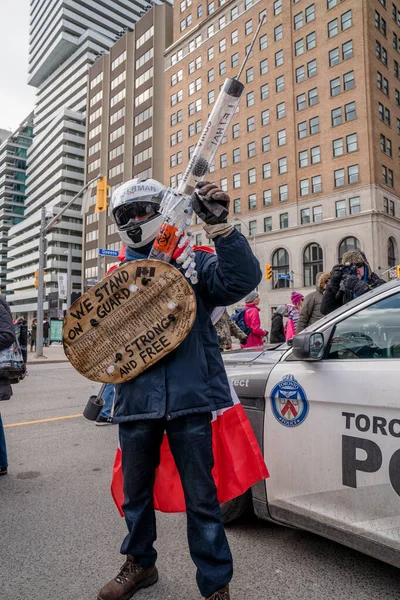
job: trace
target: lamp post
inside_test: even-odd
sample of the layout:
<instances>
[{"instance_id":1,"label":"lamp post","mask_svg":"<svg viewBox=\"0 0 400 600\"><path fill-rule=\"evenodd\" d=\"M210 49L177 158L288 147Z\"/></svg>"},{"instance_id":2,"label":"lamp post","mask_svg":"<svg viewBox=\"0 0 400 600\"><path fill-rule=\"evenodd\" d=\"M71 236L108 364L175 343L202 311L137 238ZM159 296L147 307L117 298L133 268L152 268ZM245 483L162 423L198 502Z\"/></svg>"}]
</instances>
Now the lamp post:
<instances>
[{"instance_id":1,"label":"lamp post","mask_svg":"<svg viewBox=\"0 0 400 600\"><path fill-rule=\"evenodd\" d=\"M256 234L251 232L249 227L243 220L238 217L234 217L233 221L240 221L247 229L250 236L252 237L253 241L253 252L256 257Z\"/></svg>"},{"instance_id":2,"label":"lamp post","mask_svg":"<svg viewBox=\"0 0 400 600\"><path fill-rule=\"evenodd\" d=\"M38 291L37 320L36 354L36 357L43 357L43 328L44 306L44 278L45 248L45 237L47 233L52 227L58 223L62 216L84 192L87 188L103 176L99 175L88 182L50 221L46 225L46 209L44 206L41 211L41 216L39 238L39 246Z\"/></svg>"}]
</instances>

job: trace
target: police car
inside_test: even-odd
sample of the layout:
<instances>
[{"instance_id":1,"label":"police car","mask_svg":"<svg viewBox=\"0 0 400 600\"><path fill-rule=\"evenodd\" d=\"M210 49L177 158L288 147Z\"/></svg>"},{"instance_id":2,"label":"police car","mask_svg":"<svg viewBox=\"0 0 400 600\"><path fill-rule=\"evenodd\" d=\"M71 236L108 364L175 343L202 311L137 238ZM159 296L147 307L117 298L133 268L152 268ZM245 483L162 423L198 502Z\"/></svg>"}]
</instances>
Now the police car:
<instances>
[{"instance_id":1,"label":"police car","mask_svg":"<svg viewBox=\"0 0 400 600\"><path fill-rule=\"evenodd\" d=\"M400 567L400 280L395 280L376 289L335 311L294 338L291 347L286 344L262 350L236 351L223 355L228 375L250 419L271 475L269 479L254 486L249 494L222 506L226 522L235 519L243 512L250 498L257 517L275 522L308 530Z\"/></svg>"}]
</instances>

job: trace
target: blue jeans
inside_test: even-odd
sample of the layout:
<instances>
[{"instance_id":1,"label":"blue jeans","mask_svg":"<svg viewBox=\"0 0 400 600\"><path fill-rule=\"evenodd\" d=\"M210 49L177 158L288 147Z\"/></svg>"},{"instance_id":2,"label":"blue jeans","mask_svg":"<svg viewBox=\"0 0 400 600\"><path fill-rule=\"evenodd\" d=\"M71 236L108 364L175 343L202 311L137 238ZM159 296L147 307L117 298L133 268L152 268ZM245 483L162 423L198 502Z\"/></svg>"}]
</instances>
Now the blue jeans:
<instances>
[{"instance_id":1,"label":"blue jeans","mask_svg":"<svg viewBox=\"0 0 400 600\"><path fill-rule=\"evenodd\" d=\"M129 532L121 546L121 553L133 555L142 567L149 568L156 563L157 553L153 546L156 536L156 522L153 503L153 488L156 469L160 460L160 447L166 430L170 447L182 481L187 509L187 532L191 557L197 568L197 583L201 594L206 598L231 581L233 569L232 557L225 533L214 481L211 473L214 462L212 448L212 433L209 413L187 415L168 421L164 418L156 420L144 420L119 424L119 433L122 456L125 501L123 508Z\"/></svg>"},{"instance_id":2,"label":"blue jeans","mask_svg":"<svg viewBox=\"0 0 400 600\"><path fill-rule=\"evenodd\" d=\"M0 468L8 467L7 453L6 448L6 444L4 430L4 429L1 416L0 414Z\"/></svg>"},{"instance_id":3,"label":"blue jeans","mask_svg":"<svg viewBox=\"0 0 400 600\"><path fill-rule=\"evenodd\" d=\"M111 417L111 413L113 405L115 390L115 385L107 384L103 390L102 397L104 401L104 405L100 414L101 417L107 418Z\"/></svg>"}]
</instances>

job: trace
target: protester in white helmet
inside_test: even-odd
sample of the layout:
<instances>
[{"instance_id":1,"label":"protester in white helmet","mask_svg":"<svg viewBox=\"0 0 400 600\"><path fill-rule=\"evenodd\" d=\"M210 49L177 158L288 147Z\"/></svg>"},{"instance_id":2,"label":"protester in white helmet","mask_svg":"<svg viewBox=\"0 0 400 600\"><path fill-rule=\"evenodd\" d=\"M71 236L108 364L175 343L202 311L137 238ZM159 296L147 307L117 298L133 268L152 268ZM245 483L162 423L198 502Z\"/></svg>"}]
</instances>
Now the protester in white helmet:
<instances>
[{"instance_id":1,"label":"protester in white helmet","mask_svg":"<svg viewBox=\"0 0 400 600\"><path fill-rule=\"evenodd\" d=\"M120 550L127 558L118 575L99 592L98 600L128 600L140 589L154 585L158 578L156 563L157 554L153 544L156 539L156 525L153 504L153 490L155 471L160 461L160 447L165 430L181 478L186 502L190 554L197 568L197 581L201 595L210 600L229 600L229 585L232 575L232 559L225 533L212 475L213 461L211 430L211 412L232 405L230 389L219 349L218 338L210 317L215 307L231 305L239 301L258 285L262 277L258 261L254 256L245 237L224 219L219 219L203 204L202 198L229 206L230 197L213 183L199 183L193 202L194 210L203 217L206 234L215 241L215 253L197 250L195 257L198 283L192 285L197 299L197 313L194 326L183 342L165 358L134 379L116 386L113 422L119 423L125 501L123 506L128 532ZM122 240L127 244L126 259L130 261L147 257L162 221L158 210L166 188L153 179L137 179L126 183L116 190L112 199L112 212Z\"/></svg>"}]
</instances>

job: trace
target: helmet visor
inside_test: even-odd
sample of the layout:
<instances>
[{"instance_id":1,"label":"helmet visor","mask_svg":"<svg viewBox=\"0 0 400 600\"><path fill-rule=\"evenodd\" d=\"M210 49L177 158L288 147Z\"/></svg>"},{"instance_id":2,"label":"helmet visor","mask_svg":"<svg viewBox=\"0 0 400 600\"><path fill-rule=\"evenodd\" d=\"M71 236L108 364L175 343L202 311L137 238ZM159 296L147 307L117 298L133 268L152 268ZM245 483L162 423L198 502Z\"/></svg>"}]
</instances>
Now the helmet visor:
<instances>
[{"instance_id":1,"label":"helmet visor","mask_svg":"<svg viewBox=\"0 0 400 600\"><path fill-rule=\"evenodd\" d=\"M142 220L146 217L151 217L155 215L159 206L159 204L147 201L138 201L124 206L124 205L117 208L114 213L115 220L118 228L125 227L133 220L134 222L138 219Z\"/></svg>"}]
</instances>

